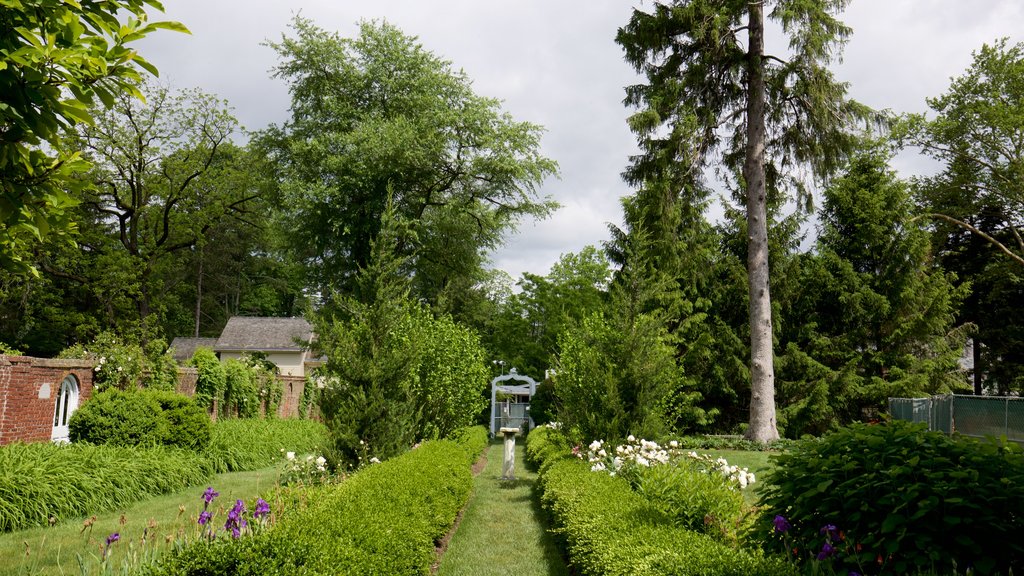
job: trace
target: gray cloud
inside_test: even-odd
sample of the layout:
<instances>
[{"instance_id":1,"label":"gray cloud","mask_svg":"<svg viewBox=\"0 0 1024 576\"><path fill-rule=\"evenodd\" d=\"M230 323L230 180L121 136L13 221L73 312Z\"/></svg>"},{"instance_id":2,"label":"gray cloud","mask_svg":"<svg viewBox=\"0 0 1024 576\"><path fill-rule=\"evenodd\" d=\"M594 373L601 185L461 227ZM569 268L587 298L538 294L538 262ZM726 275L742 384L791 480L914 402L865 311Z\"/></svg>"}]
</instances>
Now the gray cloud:
<instances>
[{"instance_id":1,"label":"gray cloud","mask_svg":"<svg viewBox=\"0 0 1024 576\"><path fill-rule=\"evenodd\" d=\"M143 40L139 50L161 70L164 79L177 87L199 87L228 100L248 130L285 121L289 102L286 85L268 76L276 55L261 42L279 39L296 12L346 36L355 33L359 19L384 19L419 37L424 46L465 71L479 94L498 98L513 117L546 126L543 152L560 163L561 179L550 179L540 191L563 204L563 209L546 221L525 223L491 259L516 279L523 270L544 274L559 255L608 239L607 222L620 223L619 197L630 192L619 176L637 147L624 122L629 112L622 105L623 87L636 80L613 41L617 29L629 20L631 3L591 0L378 0L370 1L182 0L166 3L166 18L181 21L193 31L191 36L162 32ZM970 63L972 50L1005 35L1016 43L1024 26L1024 9L1020 3L995 0L858 0L841 18L855 29L835 73L850 84L852 96L873 107L916 112L926 111L925 98L941 94ZM897 159L897 167L905 176L927 170L927 162L907 154ZM649 10L650 1L635 5Z\"/></svg>"}]
</instances>

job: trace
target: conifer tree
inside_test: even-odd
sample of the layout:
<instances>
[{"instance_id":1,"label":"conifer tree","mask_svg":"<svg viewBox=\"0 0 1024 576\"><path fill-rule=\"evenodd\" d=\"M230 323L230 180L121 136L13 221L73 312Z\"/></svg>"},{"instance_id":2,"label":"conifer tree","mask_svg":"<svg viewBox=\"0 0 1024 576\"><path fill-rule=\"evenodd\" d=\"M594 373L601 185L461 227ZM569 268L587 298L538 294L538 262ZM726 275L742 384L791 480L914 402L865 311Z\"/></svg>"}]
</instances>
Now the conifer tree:
<instances>
[{"instance_id":1,"label":"conifer tree","mask_svg":"<svg viewBox=\"0 0 1024 576\"><path fill-rule=\"evenodd\" d=\"M632 163L638 175L667 162L680 163L691 182L699 182L712 170L726 182L746 207L748 238L748 277L751 359L751 396L749 438L764 442L778 437L775 416L771 305L768 263L768 204L787 191L796 191L798 199L808 199L806 184L795 169L799 168L816 176L827 176L836 168L853 143L846 131L853 120L867 117L868 110L846 98L846 85L835 81L827 68L837 48L851 31L832 15L846 4L846 0L772 1L766 17L780 24L789 42L789 54L774 55L764 52L765 3L734 0L676 0L655 3L652 12L635 10L629 23L618 32L617 41L624 49L626 59L647 81L627 88L626 104L640 109L629 121L644 152Z\"/></svg>"}]
</instances>

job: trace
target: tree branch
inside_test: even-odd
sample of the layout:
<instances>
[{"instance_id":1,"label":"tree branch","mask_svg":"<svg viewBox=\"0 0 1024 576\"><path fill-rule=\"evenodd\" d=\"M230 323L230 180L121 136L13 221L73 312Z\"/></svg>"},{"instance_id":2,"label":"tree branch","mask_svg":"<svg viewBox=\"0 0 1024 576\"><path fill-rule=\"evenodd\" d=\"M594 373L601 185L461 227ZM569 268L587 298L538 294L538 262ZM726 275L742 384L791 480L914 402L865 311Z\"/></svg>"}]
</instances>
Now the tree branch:
<instances>
[{"instance_id":1,"label":"tree branch","mask_svg":"<svg viewBox=\"0 0 1024 576\"><path fill-rule=\"evenodd\" d=\"M940 219L965 229L981 237L995 246L1020 264L1024 266L1024 257L1016 254L998 240L979 229L967 223L943 214L935 213L930 213L923 216ZM1020 242L1020 237L1015 228L1011 228L1017 237Z\"/></svg>"}]
</instances>

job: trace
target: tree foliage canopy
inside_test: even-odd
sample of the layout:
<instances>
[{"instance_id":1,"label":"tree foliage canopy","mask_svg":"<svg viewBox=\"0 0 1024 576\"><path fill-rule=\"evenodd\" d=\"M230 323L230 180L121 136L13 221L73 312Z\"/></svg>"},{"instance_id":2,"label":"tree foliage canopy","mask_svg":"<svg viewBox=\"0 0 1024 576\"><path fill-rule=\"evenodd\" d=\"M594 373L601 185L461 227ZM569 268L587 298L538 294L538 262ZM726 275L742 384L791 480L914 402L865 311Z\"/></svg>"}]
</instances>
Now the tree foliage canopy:
<instances>
[{"instance_id":1,"label":"tree foliage canopy","mask_svg":"<svg viewBox=\"0 0 1024 576\"><path fill-rule=\"evenodd\" d=\"M434 302L452 281L474 275L480 268L484 251L498 246L502 235L524 216L546 216L556 204L537 198L538 185L556 170L556 164L539 153L541 129L538 125L516 121L500 110L499 101L474 94L469 79L393 26L382 22L361 22L358 38L343 38L320 28L303 18L293 20L294 35L270 44L281 57L275 75L288 83L292 97L291 120L262 133L261 142L276 165L285 207L282 217L293 234L293 254L309 267L314 284L347 289L359 268L369 263L371 241L377 234L390 185L397 212L415 226L419 246L401 246L415 272L418 295Z\"/></svg>"},{"instance_id":2,"label":"tree foliage canopy","mask_svg":"<svg viewBox=\"0 0 1024 576\"><path fill-rule=\"evenodd\" d=\"M141 78L140 69L155 74L157 70L128 45L161 28L188 32L182 25L172 22L148 22L146 7L164 10L157 0L125 0L66 2L26 0L4 2L0 15L0 139L0 267L30 270L26 258L28 246L48 235L66 235L75 229L67 211L76 202L70 191L82 187L75 177L88 169L88 163L65 145L64 136L76 125L92 123L94 113L89 107L96 99L110 107L119 93L142 98L135 85Z\"/></svg>"}]
</instances>

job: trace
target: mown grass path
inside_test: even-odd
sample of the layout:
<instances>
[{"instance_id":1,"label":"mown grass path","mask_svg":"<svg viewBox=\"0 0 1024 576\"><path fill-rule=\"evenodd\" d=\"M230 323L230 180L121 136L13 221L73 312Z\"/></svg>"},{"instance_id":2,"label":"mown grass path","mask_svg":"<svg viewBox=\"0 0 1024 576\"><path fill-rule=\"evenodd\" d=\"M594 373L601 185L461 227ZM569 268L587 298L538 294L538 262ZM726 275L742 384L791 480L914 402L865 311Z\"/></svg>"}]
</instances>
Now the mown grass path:
<instances>
[{"instance_id":1,"label":"mown grass path","mask_svg":"<svg viewBox=\"0 0 1024 576\"><path fill-rule=\"evenodd\" d=\"M525 469L521 438L516 447L516 481L500 481L503 451L500 441L488 447L486 468L474 478L474 490L461 521L441 561L438 576L493 576L504 575L527 576L565 576L569 573L556 547L552 537L546 530L546 524L535 490L536 475Z\"/></svg>"}]
</instances>

